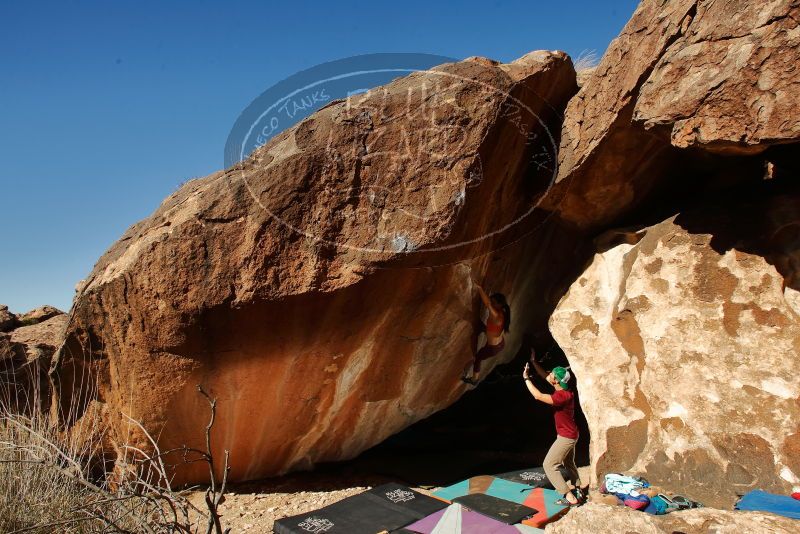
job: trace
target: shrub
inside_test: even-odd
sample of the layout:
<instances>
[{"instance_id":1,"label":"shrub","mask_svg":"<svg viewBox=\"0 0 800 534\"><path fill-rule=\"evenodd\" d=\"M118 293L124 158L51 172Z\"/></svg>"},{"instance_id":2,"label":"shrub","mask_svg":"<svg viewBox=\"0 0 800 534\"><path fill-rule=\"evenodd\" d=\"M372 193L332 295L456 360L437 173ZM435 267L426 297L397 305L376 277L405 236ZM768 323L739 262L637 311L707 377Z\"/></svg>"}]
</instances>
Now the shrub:
<instances>
[{"instance_id":1,"label":"shrub","mask_svg":"<svg viewBox=\"0 0 800 534\"><path fill-rule=\"evenodd\" d=\"M206 494L206 510L197 509L185 498L184 493L171 489L167 467L162 460L167 454L181 452L185 461L204 461L212 468L214 461L210 447L216 404L198 385L198 391L208 399L211 410L210 422L206 429L207 451L184 448L174 451L160 452L156 443L138 422L128 419L149 438L154 452L148 453L125 444L117 445L115 449L122 452L112 459L104 457L102 443L108 437L91 409L82 410L83 416L69 432L64 432L46 412L28 410L23 413L0 400L0 533L48 533L53 532L78 533L113 532L158 534L162 533L223 532L217 509L225 489L226 475L218 486L212 475L212 483ZM228 459L226 451L224 474L228 471Z\"/></svg>"},{"instance_id":2,"label":"shrub","mask_svg":"<svg viewBox=\"0 0 800 534\"><path fill-rule=\"evenodd\" d=\"M578 56L575 61L574 64L575 71L579 73L595 67L598 65L600 59L595 50L583 50Z\"/></svg>"}]
</instances>

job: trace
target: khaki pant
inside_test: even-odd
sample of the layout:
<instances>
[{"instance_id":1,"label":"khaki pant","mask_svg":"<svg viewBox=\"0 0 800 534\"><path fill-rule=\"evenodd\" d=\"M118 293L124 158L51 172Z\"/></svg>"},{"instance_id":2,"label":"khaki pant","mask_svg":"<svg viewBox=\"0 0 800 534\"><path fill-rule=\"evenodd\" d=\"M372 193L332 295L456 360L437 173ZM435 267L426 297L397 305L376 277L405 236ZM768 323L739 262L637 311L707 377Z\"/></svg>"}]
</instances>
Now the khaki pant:
<instances>
[{"instance_id":1,"label":"khaki pant","mask_svg":"<svg viewBox=\"0 0 800 534\"><path fill-rule=\"evenodd\" d=\"M543 467L548 478L558 492L565 496L570 488L558 468L559 465L563 465L570 474L570 480L576 487L580 487L581 483L574 457L577 439L570 439L559 435L549 450L544 460Z\"/></svg>"}]
</instances>

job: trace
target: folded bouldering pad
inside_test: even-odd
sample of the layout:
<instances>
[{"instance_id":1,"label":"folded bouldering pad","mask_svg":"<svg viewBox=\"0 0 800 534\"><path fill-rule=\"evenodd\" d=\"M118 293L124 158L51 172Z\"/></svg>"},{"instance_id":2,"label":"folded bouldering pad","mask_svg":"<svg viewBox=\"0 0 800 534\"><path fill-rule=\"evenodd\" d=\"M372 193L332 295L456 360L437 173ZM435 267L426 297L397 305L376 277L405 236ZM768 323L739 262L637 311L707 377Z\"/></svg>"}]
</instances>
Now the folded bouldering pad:
<instances>
[{"instance_id":1,"label":"folded bouldering pad","mask_svg":"<svg viewBox=\"0 0 800 534\"><path fill-rule=\"evenodd\" d=\"M307 534L311 533L342 534L371 534L398 529L427 516L448 506L445 502L422 494L398 484L386 484L343 500L315 511L282 519L275 522L274 529L275 534Z\"/></svg>"},{"instance_id":2,"label":"folded bouldering pad","mask_svg":"<svg viewBox=\"0 0 800 534\"><path fill-rule=\"evenodd\" d=\"M501 522L464 507L456 503L443 510L439 511L404 528L401 532L405 533L424 534L441 533L456 534L531 534L544 532L542 530L522 524L510 525Z\"/></svg>"},{"instance_id":3,"label":"folded bouldering pad","mask_svg":"<svg viewBox=\"0 0 800 534\"><path fill-rule=\"evenodd\" d=\"M473 511L507 524L514 524L519 523L524 519L531 517L538 512L537 510L521 504L516 503L503 499L484 494L472 494L456 498L452 501L461 505Z\"/></svg>"},{"instance_id":4,"label":"folded bouldering pad","mask_svg":"<svg viewBox=\"0 0 800 534\"><path fill-rule=\"evenodd\" d=\"M508 472L495 475L498 478L527 485L533 487L539 487L553 489L553 486L542 467L531 468ZM570 474L567 469L562 466L558 468L564 478L569 479Z\"/></svg>"},{"instance_id":5,"label":"folded bouldering pad","mask_svg":"<svg viewBox=\"0 0 800 534\"><path fill-rule=\"evenodd\" d=\"M524 524L538 527L546 524L565 514L569 507L555 504L563 496L554 490L543 488L537 488L491 476L478 476L438 490L433 495L451 502L461 496L473 494L484 494L503 499L533 508L536 512L533 517L523 520Z\"/></svg>"},{"instance_id":6,"label":"folded bouldering pad","mask_svg":"<svg viewBox=\"0 0 800 534\"><path fill-rule=\"evenodd\" d=\"M484 494L503 499L523 505L527 495L533 490L530 486L490 476L477 476L471 478L433 492L433 495L451 502L456 498L472 494Z\"/></svg>"},{"instance_id":7,"label":"folded bouldering pad","mask_svg":"<svg viewBox=\"0 0 800 534\"><path fill-rule=\"evenodd\" d=\"M538 511L532 517L523 521L524 524L537 527L541 527L557 519L563 515L569 510L569 506L557 505L556 501L564 497L554 490L543 488L533 488L526 496L522 504L532 508Z\"/></svg>"},{"instance_id":8,"label":"folded bouldering pad","mask_svg":"<svg viewBox=\"0 0 800 534\"><path fill-rule=\"evenodd\" d=\"M735 506L736 510L751 511L760 511L767 512L795 519L800 519L800 501L796 500L789 496L780 495L768 493L761 490L752 490L743 496Z\"/></svg>"}]
</instances>

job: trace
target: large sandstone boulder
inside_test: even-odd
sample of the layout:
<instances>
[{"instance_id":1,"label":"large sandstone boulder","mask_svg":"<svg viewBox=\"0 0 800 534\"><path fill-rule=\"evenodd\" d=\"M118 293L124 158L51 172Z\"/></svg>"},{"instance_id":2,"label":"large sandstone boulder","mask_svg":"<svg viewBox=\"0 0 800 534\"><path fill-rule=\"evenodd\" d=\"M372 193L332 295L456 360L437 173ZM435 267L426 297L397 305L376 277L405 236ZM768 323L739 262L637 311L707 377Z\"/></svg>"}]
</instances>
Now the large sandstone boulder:
<instances>
[{"instance_id":1,"label":"large sandstone boulder","mask_svg":"<svg viewBox=\"0 0 800 534\"><path fill-rule=\"evenodd\" d=\"M738 495L756 487L785 494L800 482L800 286L800 193L771 193L780 186L765 183L760 190L747 190L748 200L721 199L641 230L612 232L598 239L599 250L588 268L572 285L549 320L551 331L567 355L577 377L582 406L591 432L590 453L594 482L608 471L631 471L643 474L652 481L711 505L729 508Z\"/></svg>"},{"instance_id":2,"label":"large sandstone boulder","mask_svg":"<svg viewBox=\"0 0 800 534\"><path fill-rule=\"evenodd\" d=\"M8 333L0 333L0 374L2 378L0 386L0 404L17 412L26 413L46 410L50 404L50 394L51 388L48 377L52 357L57 348L61 345L69 316L61 313L36 324L19 327Z\"/></svg>"},{"instance_id":3,"label":"large sandstone boulder","mask_svg":"<svg viewBox=\"0 0 800 534\"><path fill-rule=\"evenodd\" d=\"M195 389L200 383L218 402L213 444L215 451L230 450L233 481L265 476L353 456L416 421L454 402L467 389L458 377L474 351L474 325L479 309L470 277L509 295L514 315L504 360L511 358L524 331L543 307L525 305L540 289L524 267L535 264L535 251L557 235L530 213L552 180L559 112L577 89L571 61L563 53L535 52L507 65L476 57L409 76L348 101L336 101L267 143L237 167L186 183L150 217L134 226L101 258L76 297L65 343L55 367L62 417L80 382L89 377L96 401L108 415L111 435L147 449L150 443L126 418L139 419L163 450L184 445L201 448L209 409ZM176 481L201 481L209 475L195 463L178 470Z\"/></svg>"},{"instance_id":4,"label":"large sandstone boulder","mask_svg":"<svg viewBox=\"0 0 800 534\"><path fill-rule=\"evenodd\" d=\"M800 100L800 86L797 82L800 75L800 0L775 0L764 2L745 0L729 0L720 2L697 1L682 24L679 37L664 50L640 90L632 119L649 130L665 126L671 145L682 148L697 147L719 152L752 154L765 151L771 145L797 141L800 137L800 118L795 107Z\"/></svg>"},{"instance_id":5,"label":"large sandstone boulder","mask_svg":"<svg viewBox=\"0 0 800 534\"><path fill-rule=\"evenodd\" d=\"M576 533L611 534L627 533L646 534L705 534L709 533L724 534L760 533L783 534L791 534L797 532L797 520L766 513L721 510L705 508L675 512L662 516L651 515L622 506L590 503L573 509L563 518L546 526L545 530L546 534L572 534Z\"/></svg>"},{"instance_id":6,"label":"large sandstone boulder","mask_svg":"<svg viewBox=\"0 0 800 534\"><path fill-rule=\"evenodd\" d=\"M543 204L584 229L606 226L658 194L661 198L687 188L694 193L705 186L721 189L746 177L763 164L761 159L733 157L758 154L769 160L793 158L782 145L800 141L800 118L795 110L800 98L800 66L800 2L796 0L773 0L765 3L745 0L706 1L702 0L644 0L567 107L562 131L557 185ZM728 158L712 158L713 154L727 154Z\"/></svg>"}]
</instances>

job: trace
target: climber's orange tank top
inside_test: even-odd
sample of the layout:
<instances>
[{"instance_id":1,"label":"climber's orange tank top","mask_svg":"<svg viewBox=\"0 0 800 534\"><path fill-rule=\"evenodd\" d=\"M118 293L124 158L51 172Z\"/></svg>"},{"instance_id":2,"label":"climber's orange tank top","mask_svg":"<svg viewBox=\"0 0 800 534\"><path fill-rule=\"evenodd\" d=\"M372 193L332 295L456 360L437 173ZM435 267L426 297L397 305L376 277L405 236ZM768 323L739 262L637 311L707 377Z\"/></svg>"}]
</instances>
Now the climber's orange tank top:
<instances>
[{"instance_id":1,"label":"climber's orange tank top","mask_svg":"<svg viewBox=\"0 0 800 534\"><path fill-rule=\"evenodd\" d=\"M498 323L494 323L491 318L491 316L487 317L486 330L487 335L494 337L497 337L501 335L503 331L503 322Z\"/></svg>"}]
</instances>

